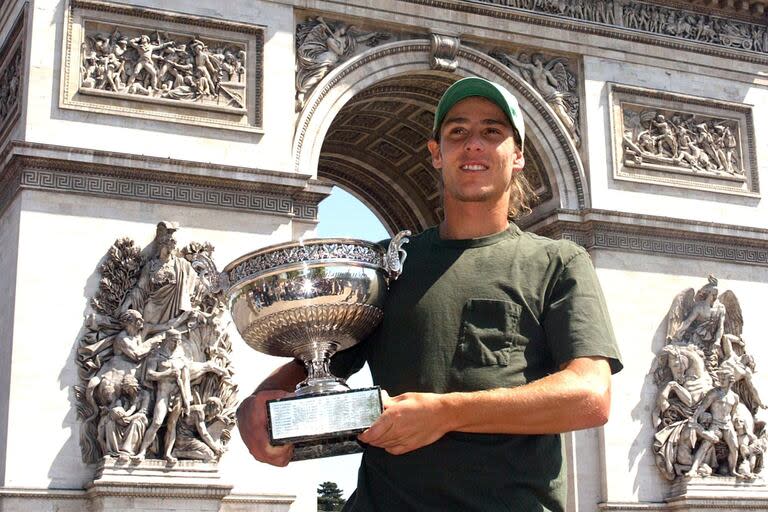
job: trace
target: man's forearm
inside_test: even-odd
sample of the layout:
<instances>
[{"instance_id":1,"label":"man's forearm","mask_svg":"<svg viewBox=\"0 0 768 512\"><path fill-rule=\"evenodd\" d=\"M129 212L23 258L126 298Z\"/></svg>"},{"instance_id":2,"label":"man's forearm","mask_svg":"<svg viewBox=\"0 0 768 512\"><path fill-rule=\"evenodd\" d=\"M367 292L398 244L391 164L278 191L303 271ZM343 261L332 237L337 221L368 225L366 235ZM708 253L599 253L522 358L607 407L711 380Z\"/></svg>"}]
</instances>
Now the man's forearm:
<instances>
[{"instance_id":1,"label":"man's forearm","mask_svg":"<svg viewBox=\"0 0 768 512\"><path fill-rule=\"evenodd\" d=\"M448 432L455 431L475 433L514 434L538 434L557 433L602 425L607 421L610 403L610 366L606 359L585 357L572 360L557 373L526 385L515 388L501 388L484 391L441 394L425 393L406 393L385 400L385 411L373 425L359 436L360 441L382 448L395 455L405 453L435 442Z\"/></svg>"},{"instance_id":2,"label":"man's forearm","mask_svg":"<svg viewBox=\"0 0 768 512\"><path fill-rule=\"evenodd\" d=\"M278 368L271 374L261 382L254 392L269 390L282 390L288 392L294 392L297 384L306 378L307 374L304 365L294 360Z\"/></svg>"},{"instance_id":3,"label":"man's forearm","mask_svg":"<svg viewBox=\"0 0 768 512\"><path fill-rule=\"evenodd\" d=\"M450 393L442 396L445 416L451 431L483 433L536 434L557 433L598 426L607 422L610 403L610 369L607 361L599 359L594 360L576 359L559 372L526 385L515 388L500 388L484 391L461 393Z\"/></svg>"}]
</instances>

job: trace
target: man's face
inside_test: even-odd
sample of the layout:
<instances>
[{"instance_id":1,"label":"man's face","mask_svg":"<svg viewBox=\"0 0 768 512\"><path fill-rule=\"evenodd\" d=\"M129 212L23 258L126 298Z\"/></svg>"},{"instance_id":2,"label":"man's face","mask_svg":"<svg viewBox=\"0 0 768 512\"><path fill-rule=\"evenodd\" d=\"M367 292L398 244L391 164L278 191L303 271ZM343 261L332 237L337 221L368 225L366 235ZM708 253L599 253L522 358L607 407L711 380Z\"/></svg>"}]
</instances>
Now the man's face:
<instances>
[{"instance_id":1,"label":"man's face","mask_svg":"<svg viewBox=\"0 0 768 512\"><path fill-rule=\"evenodd\" d=\"M440 130L440 143L430 139L428 144L434 167L442 171L446 204L451 201L466 202L483 202L492 204L505 200L508 205L510 185L515 173L522 171L524 164L523 155L514 140L514 131L508 118L496 104L482 97L469 97L457 103L446 115Z\"/></svg>"}]
</instances>

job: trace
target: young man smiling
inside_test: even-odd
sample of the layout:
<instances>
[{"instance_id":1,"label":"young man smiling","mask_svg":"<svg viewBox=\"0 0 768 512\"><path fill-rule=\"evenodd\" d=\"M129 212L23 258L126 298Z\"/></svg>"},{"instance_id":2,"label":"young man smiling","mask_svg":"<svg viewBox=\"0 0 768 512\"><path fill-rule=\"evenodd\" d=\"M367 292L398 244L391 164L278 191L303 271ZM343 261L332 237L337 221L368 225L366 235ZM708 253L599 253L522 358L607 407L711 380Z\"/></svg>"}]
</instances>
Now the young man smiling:
<instances>
[{"instance_id":1,"label":"young man smiling","mask_svg":"<svg viewBox=\"0 0 768 512\"><path fill-rule=\"evenodd\" d=\"M564 510L567 491L561 432L597 426L607 422L610 399L610 374L622 368L599 284L586 251L569 242L550 240L520 231L509 218L527 210L527 185L523 173L524 124L516 99L503 87L475 76L457 81L445 92L436 109L433 139L428 144L433 163L442 173L444 222L411 239L405 271L392 286L386 300L384 320L376 332L364 342L335 356L331 364L336 375L349 375L368 361L374 382L389 392L383 415L358 439L366 445L356 490L344 510L361 511L525 511ZM264 401L287 394L304 375L301 365L290 363L277 370L239 407L240 431L252 454L259 460L280 466L288 463L292 448L268 446L264 421Z\"/></svg>"}]
</instances>

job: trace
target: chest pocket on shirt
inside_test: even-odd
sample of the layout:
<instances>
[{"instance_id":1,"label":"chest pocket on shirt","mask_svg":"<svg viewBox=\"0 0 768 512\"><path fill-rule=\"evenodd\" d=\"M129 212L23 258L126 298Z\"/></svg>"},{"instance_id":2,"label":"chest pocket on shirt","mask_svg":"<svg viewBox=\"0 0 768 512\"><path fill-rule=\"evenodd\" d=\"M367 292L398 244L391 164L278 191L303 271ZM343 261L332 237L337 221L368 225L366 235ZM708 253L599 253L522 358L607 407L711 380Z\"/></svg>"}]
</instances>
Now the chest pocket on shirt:
<instances>
[{"instance_id":1,"label":"chest pocket on shirt","mask_svg":"<svg viewBox=\"0 0 768 512\"><path fill-rule=\"evenodd\" d=\"M520 342L523 338L518 331L518 324L521 312L521 306L511 301L488 299L469 299L464 305L455 362L462 366L508 366L515 352L524 349Z\"/></svg>"}]
</instances>

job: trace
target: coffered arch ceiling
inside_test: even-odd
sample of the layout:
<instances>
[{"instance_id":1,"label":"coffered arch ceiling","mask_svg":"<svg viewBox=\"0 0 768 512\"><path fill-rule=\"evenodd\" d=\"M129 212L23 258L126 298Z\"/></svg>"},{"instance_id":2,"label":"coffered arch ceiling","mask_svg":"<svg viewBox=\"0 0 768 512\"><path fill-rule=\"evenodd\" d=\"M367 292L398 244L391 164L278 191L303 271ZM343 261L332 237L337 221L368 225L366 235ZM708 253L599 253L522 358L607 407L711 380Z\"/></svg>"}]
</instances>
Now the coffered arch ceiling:
<instances>
[{"instance_id":1,"label":"coffered arch ceiling","mask_svg":"<svg viewBox=\"0 0 768 512\"><path fill-rule=\"evenodd\" d=\"M431 132L435 107L444 90L454 81L455 77L425 73L391 77L360 91L342 107L331 124L323 143L318 164L318 177L330 180L351 192L365 203L379 218L391 233L405 228L417 232L440 221L439 172L432 167L426 143ZM540 199L538 208L546 208L553 196L551 181L533 144L528 140L525 147L526 173Z\"/></svg>"}]
</instances>

